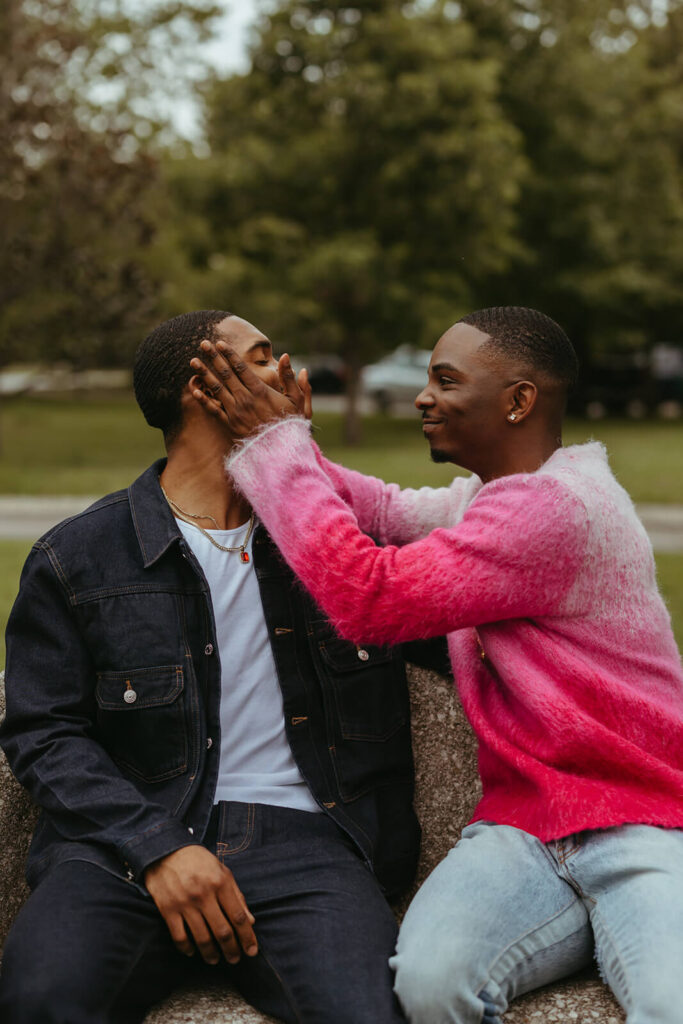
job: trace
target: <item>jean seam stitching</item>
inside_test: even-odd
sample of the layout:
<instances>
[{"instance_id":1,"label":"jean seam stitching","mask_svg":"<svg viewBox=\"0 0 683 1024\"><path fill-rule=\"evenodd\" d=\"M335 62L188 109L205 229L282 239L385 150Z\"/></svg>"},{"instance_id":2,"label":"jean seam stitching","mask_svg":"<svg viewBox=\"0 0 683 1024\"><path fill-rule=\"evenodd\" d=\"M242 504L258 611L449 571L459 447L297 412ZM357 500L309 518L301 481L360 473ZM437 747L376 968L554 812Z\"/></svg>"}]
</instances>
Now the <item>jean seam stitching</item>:
<instances>
[{"instance_id":1,"label":"jean seam stitching","mask_svg":"<svg viewBox=\"0 0 683 1024\"><path fill-rule=\"evenodd\" d=\"M623 988L623 995L625 1002L624 1009L628 1010L632 1002L621 955L609 929L606 924L596 903L590 916L594 934L595 950L595 955L600 973L606 983L612 989L612 984L607 979L604 963L602 941L606 940L614 956L618 962L619 973ZM599 941L598 932L601 937ZM597 930L595 925L597 922Z\"/></svg>"},{"instance_id":2,"label":"jean seam stitching","mask_svg":"<svg viewBox=\"0 0 683 1024\"><path fill-rule=\"evenodd\" d=\"M564 914L572 907L581 902L577 896L573 896L575 897L559 911L517 937L512 941L498 954L493 962L489 966L487 970L487 978L476 990L478 994L484 991L488 982L492 980L499 986L501 984L492 976L495 968L505 955L524 939L538 931L559 918ZM518 956L514 965L516 967L527 957L525 956ZM553 943L543 948L551 948L563 939ZM575 932L569 933L572 934L581 929L575 929Z\"/></svg>"},{"instance_id":3,"label":"jean seam stitching","mask_svg":"<svg viewBox=\"0 0 683 1024\"><path fill-rule=\"evenodd\" d=\"M216 848L224 855L232 855L243 851L249 847L253 838L255 819L255 807L253 803L248 803L247 824L245 833L239 845L235 847L230 847L229 843L219 841Z\"/></svg>"},{"instance_id":4,"label":"jean seam stitching","mask_svg":"<svg viewBox=\"0 0 683 1024\"><path fill-rule=\"evenodd\" d=\"M288 985L286 984L271 958L264 950L262 941L260 944L260 953L263 958L273 973L281 987L284 996L296 1018L297 1024L303 1024L303 1022L293 995Z\"/></svg>"}]
</instances>

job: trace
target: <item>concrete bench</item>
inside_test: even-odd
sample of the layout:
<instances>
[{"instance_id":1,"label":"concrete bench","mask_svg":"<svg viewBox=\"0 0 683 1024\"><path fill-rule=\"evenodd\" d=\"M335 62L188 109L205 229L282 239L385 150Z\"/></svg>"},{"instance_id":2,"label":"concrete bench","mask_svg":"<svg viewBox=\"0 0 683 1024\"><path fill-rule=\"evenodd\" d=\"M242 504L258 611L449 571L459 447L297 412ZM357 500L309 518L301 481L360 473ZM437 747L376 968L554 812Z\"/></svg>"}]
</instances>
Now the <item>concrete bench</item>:
<instances>
[{"instance_id":1,"label":"concrete bench","mask_svg":"<svg viewBox=\"0 0 683 1024\"><path fill-rule=\"evenodd\" d=\"M450 681L424 669L410 668L414 744L417 773L416 806L423 828L423 845L416 887L452 847L478 799L479 786L476 768L476 745ZM506 1024L622 1024L626 1017L595 972L586 972L532 993L514 1002L505 1017ZM3 867L0 873L0 949L15 916L28 893L22 872L28 845L37 815L29 798L11 774L4 758L0 753L0 831ZM238 994L221 985L210 989L182 989L148 1013L146 1024L260 1024L273 1020L247 1006ZM4 690L0 684L0 711L4 710ZM407 907L408 896L396 910L399 915Z\"/></svg>"}]
</instances>

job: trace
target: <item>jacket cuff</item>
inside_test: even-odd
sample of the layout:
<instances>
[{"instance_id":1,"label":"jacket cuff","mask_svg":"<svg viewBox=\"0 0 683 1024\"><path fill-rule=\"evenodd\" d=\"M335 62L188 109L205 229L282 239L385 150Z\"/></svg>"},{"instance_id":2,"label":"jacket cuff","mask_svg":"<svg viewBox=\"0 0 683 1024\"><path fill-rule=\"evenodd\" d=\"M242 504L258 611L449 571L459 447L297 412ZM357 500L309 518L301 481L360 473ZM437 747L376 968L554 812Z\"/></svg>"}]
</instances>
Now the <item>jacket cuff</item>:
<instances>
[{"instance_id":1,"label":"jacket cuff","mask_svg":"<svg viewBox=\"0 0 683 1024\"><path fill-rule=\"evenodd\" d=\"M127 841L119 850L125 865L136 881L141 881L146 868L154 862L185 846L198 845L198 841L184 824L179 819L172 819Z\"/></svg>"}]
</instances>

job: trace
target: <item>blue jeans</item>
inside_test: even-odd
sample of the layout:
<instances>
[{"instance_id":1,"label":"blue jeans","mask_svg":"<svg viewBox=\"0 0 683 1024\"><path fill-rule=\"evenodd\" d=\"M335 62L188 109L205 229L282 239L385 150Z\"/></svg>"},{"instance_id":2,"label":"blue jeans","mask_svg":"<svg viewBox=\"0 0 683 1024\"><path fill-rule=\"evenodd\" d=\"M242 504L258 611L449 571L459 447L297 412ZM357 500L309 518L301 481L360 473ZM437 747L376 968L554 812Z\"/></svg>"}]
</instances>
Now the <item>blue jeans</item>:
<instances>
[{"instance_id":1,"label":"blue jeans","mask_svg":"<svg viewBox=\"0 0 683 1024\"><path fill-rule=\"evenodd\" d=\"M214 811L206 843L231 870L254 915L260 950L256 958L243 957L238 965L193 963L176 951L154 903L140 888L93 864L80 861L62 862L46 874L19 914L6 944L0 988L0 1020L5 1024L132 1024L141 1020L149 1007L184 981L200 980L214 985L226 977L259 1009L291 1024L401 1024L404 1020L394 994L388 960L395 944L397 925L373 874L335 823L325 815L253 804L220 803Z\"/></svg>"},{"instance_id":2,"label":"blue jeans","mask_svg":"<svg viewBox=\"0 0 683 1024\"><path fill-rule=\"evenodd\" d=\"M392 965L396 972L395 988L409 1021L415 1024L498 1024L512 998L567 975L590 962L595 952L602 975L627 1013L628 1024L681 1024L681 969L683 965L683 831L636 825L584 832L545 844L520 829L481 821L466 828L457 844L421 887L404 919Z\"/></svg>"}]
</instances>

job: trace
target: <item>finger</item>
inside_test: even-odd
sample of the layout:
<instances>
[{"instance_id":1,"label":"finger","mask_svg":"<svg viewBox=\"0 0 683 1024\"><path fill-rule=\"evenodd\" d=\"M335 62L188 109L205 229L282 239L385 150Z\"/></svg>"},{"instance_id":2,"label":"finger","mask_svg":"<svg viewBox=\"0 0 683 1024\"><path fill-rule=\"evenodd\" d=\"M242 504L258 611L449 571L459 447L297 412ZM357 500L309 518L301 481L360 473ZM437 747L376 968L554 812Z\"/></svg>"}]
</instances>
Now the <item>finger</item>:
<instances>
[{"instance_id":1,"label":"finger","mask_svg":"<svg viewBox=\"0 0 683 1024\"><path fill-rule=\"evenodd\" d=\"M243 384L241 378L235 374L227 356L217 349L213 343L204 339L200 344L199 361L203 364L204 370L200 371L212 394L219 395L223 400L223 392L227 391L234 396L247 390ZM220 392L215 389L217 385L221 388ZM191 359L191 364L194 368L194 361Z\"/></svg>"},{"instance_id":2,"label":"finger","mask_svg":"<svg viewBox=\"0 0 683 1024\"><path fill-rule=\"evenodd\" d=\"M190 361L190 366L195 372L189 383L209 397L222 404L225 402L229 404L230 394L211 366L207 365L201 358L193 357Z\"/></svg>"},{"instance_id":3,"label":"finger","mask_svg":"<svg viewBox=\"0 0 683 1024\"><path fill-rule=\"evenodd\" d=\"M241 954L241 949L234 931L220 904L216 902L213 907L204 909L205 918L213 936L221 950L227 962L235 964L239 961Z\"/></svg>"},{"instance_id":4,"label":"finger","mask_svg":"<svg viewBox=\"0 0 683 1024\"><path fill-rule=\"evenodd\" d=\"M280 358L278 362L278 373L283 393L289 398L292 403L299 411L303 411L304 397L302 392L297 382L291 363L289 355L285 353Z\"/></svg>"},{"instance_id":5,"label":"finger","mask_svg":"<svg viewBox=\"0 0 683 1024\"><path fill-rule=\"evenodd\" d=\"M219 900L223 909L239 939L242 948L248 956L255 956L258 951L258 943L252 927L256 919L250 912L244 897L231 874L229 876L219 892Z\"/></svg>"},{"instance_id":6,"label":"finger","mask_svg":"<svg viewBox=\"0 0 683 1024\"><path fill-rule=\"evenodd\" d=\"M222 359L224 365L228 368L222 372L229 372L230 376L224 377L218 368L218 376L234 395L238 382L245 390L257 395L263 393L267 390L267 386L226 342L218 341L215 347L218 356L213 361L214 368L217 369L218 359ZM201 348L206 351L205 345L210 343L202 342Z\"/></svg>"},{"instance_id":7,"label":"finger","mask_svg":"<svg viewBox=\"0 0 683 1024\"><path fill-rule=\"evenodd\" d=\"M194 955L195 949L186 931L183 919L180 914L174 914L165 919L172 940L179 951L190 958Z\"/></svg>"},{"instance_id":8,"label":"finger","mask_svg":"<svg viewBox=\"0 0 683 1024\"><path fill-rule=\"evenodd\" d=\"M307 368L303 368L299 373L298 378L298 385L304 397L303 415L310 420L312 417L312 390L308 376Z\"/></svg>"},{"instance_id":9,"label":"finger","mask_svg":"<svg viewBox=\"0 0 683 1024\"><path fill-rule=\"evenodd\" d=\"M221 419L223 422L228 423L228 418L226 412L218 396L222 392L215 389L223 387L219 385L214 385L214 394L207 393L207 387L203 380L199 375L195 375L190 379L189 384L192 396L204 409L208 414ZM227 391L225 392L228 401L233 400Z\"/></svg>"},{"instance_id":10,"label":"finger","mask_svg":"<svg viewBox=\"0 0 683 1024\"><path fill-rule=\"evenodd\" d=\"M206 963L214 965L220 962L220 954L210 929L203 915L192 907L185 911L185 924L191 933L198 951Z\"/></svg>"}]
</instances>

